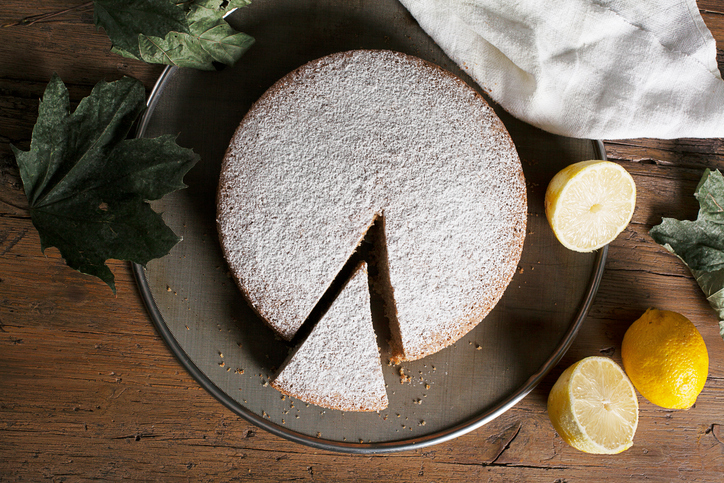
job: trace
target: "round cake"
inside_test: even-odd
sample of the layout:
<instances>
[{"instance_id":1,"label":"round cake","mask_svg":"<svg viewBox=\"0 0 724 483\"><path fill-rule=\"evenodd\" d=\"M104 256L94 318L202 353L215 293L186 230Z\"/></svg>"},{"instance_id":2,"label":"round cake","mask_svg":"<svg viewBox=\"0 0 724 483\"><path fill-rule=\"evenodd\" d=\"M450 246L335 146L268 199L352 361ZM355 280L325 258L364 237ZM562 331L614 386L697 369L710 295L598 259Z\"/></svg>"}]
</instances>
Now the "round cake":
<instances>
[{"instance_id":1,"label":"round cake","mask_svg":"<svg viewBox=\"0 0 724 483\"><path fill-rule=\"evenodd\" d=\"M392 51L353 51L334 54L306 64L279 80L252 106L235 133L223 161L219 185L217 223L223 251L233 275L252 308L282 337L290 341L375 222L381 224L383 233L372 262L384 276L386 308L392 334L392 358L395 362L418 359L452 344L479 323L496 304L513 276L522 251L527 215L525 180L513 142L496 114L476 91L451 73L418 58Z\"/></svg>"}]
</instances>

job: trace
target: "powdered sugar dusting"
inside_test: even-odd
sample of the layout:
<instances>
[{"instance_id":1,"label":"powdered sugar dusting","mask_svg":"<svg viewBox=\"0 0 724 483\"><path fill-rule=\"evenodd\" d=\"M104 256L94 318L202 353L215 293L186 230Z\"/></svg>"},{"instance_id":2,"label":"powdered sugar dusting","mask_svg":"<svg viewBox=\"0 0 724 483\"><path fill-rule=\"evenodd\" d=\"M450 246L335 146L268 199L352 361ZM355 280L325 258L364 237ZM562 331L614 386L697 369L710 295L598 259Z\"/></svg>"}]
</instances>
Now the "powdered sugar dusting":
<instances>
[{"instance_id":1,"label":"powdered sugar dusting","mask_svg":"<svg viewBox=\"0 0 724 483\"><path fill-rule=\"evenodd\" d=\"M320 406L349 411L374 411L386 408L388 404L379 351L370 313L370 301L366 265L362 263L323 318L317 323L308 337L290 357L271 385L289 395Z\"/></svg>"},{"instance_id":2,"label":"powdered sugar dusting","mask_svg":"<svg viewBox=\"0 0 724 483\"><path fill-rule=\"evenodd\" d=\"M253 106L234 136L223 165L219 191L219 233L229 265L254 308L285 338L292 337L360 241L377 214L384 215L390 274L405 359L417 359L447 346L472 329L495 305L512 277L522 250L527 211L525 185L517 153L499 118L477 93L458 78L420 59L388 51L355 51L332 55L307 64L279 81Z\"/></svg>"}]
</instances>

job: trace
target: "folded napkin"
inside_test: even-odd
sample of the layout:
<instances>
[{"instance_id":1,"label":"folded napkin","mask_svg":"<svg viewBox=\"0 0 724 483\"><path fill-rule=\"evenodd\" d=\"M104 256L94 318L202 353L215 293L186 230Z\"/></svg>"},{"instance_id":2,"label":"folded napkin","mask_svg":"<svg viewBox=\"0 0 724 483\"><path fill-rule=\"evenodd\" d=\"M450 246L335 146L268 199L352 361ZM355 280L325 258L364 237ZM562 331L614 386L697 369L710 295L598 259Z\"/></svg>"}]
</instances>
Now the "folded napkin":
<instances>
[{"instance_id":1,"label":"folded napkin","mask_svg":"<svg viewBox=\"0 0 724 483\"><path fill-rule=\"evenodd\" d=\"M550 132L572 137L603 139L639 138L724 137L724 82L717 67L715 41L700 15L695 0L400 0L422 27L454 61L470 75L503 108L518 118Z\"/></svg>"}]
</instances>

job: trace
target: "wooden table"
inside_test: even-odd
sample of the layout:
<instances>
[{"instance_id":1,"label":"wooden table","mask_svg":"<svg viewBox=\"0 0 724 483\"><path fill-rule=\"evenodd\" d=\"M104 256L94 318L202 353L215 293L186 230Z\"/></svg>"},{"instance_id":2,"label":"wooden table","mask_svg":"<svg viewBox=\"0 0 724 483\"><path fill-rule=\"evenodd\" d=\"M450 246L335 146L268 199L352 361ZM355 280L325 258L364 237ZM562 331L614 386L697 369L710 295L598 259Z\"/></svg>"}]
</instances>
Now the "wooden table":
<instances>
[{"instance_id":1,"label":"wooden table","mask_svg":"<svg viewBox=\"0 0 724 483\"><path fill-rule=\"evenodd\" d=\"M27 150L40 96L54 71L68 84L72 100L78 102L101 79L113 80L125 74L138 78L150 89L162 68L111 55L109 39L93 26L91 9L79 9L58 18L56 22L0 29L0 359L0 481L170 480L211 481L251 480L370 481L590 481L602 479L643 481L721 481L724 467L724 344L718 333L717 319L684 264L653 242L646 232L664 216L694 220L699 206L692 195L704 168L724 168L723 139L661 141L644 139L606 142L607 155L633 173L639 196L633 222L612 244L600 289L585 324L562 362L518 405L489 424L451 442L419 450L386 455L353 456L316 450L283 440L249 424L225 408L184 371L152 326L127 263L109 262L117 280L118 294L115 298L104 284L67 268L55 248L41 254L38 236L30 220L10 142ZM686 411L662 410L640 397L640 422L633 447L618 456L596 456L575 451L560 439L549 422L545 408L548 391L564 368L583 357L603 354L620 362L620 344L626 328L649 306L675 310L689 317L701 331L710 353L709 379L694 408ZM0 15L1 25L37 13L58 11L81 2L66 0L27 1L5 0ZM704 19L718 41L720 70L724 63L724 0L699 0Z\"/></svg>"}]
</instances>

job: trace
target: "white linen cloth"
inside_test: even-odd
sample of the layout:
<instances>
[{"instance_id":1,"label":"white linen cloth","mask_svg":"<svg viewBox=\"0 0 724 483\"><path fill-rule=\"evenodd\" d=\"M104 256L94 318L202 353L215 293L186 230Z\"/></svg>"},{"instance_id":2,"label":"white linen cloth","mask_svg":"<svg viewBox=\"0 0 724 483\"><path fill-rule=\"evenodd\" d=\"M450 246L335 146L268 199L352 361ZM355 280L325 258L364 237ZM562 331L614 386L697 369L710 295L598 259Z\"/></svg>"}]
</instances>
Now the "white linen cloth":
<instances>
[{"instance_id":1,"label":"white linen cloth","mask_svg":"<svg viewBox=\"0 0 724 483\"><path fill-rule=\"evenodd\" d=\"M639 138L724 137L724 82L717 67L715 41L705 24L694 0L400 0L420 25L456 63L470 75L501 106L516 117L549 132L577 138L608 139Z\"/></svg>"}]
</instances>

